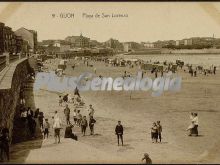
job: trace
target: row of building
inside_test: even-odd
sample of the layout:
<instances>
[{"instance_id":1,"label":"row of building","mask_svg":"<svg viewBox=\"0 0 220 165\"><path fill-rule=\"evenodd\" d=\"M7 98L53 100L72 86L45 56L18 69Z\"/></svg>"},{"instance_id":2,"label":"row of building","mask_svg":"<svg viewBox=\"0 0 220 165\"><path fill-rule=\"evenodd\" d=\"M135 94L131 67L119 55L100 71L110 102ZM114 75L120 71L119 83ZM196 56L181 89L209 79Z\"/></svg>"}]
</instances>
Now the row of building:
<instances>
[{"instance_id":1,"label":"row of building","mask_svg":"<svg viewBox=\"0 0 220 165\"><path fill-rule=\"evenodd\" d=\"M212 37L191 37L193 38L188 38L180 40L175 40L157 41L152 43L153 47L159 48L174 47L185 48L189 47L189 48L194 46L196 49L196 47L201 48L206 48L215 47L219 48L220 46L220 39Z\"/></svg>"},{"instance_id":2,"label":"row of building","mask_svg":"<svg viewBox=\"0 0 220 165\"><path fill-rule=\"evenodd\" d=\"M45 53L54 54L58 52L74 51L77 52L83 51L98 52L109 51L111 52L116 51L114 52L122 51L123 49L123 44L121 43L117 40L113 39L109 39L108 41L104 42L99 42L95 40L91 40L91 39L80 34L79 36L69 36L67 37L63 40L43 40L42 42L38 42L38 51L41 53Z\"/></svg>"},{"instance_id":3,"label":"row of building","mask_svg":"<svg viewBox=\"0 0 220 165\"><path fill-rule=\"evenodd\" d=\"M37 32L33 30L29 30L25 28L22 27L15 31L13 31L11 27L6 26L4 23L0 22L0 55L5 54L3 53L16 54L25 54L30 52L34 52L34 54L37 50Z\"/></svg>"},{"instance_id":4,"label":"row of building","mask_svg":"<svg viewBox=\"0 0 220 165\"><path fill-rule=\"evenodd\" d=\"M56 52L64 52L69 50L90 49L100 49L108 48L113 49L114 52L127 52L143 50L149 49L154 50L164 48L184 48L188 49L193 48L206 48L215 47L220 48L220 39L217 39L213 37L194 37L186 39L178 40L170 40L151 42L143 42L139 43L135 42L121 42L115 39L111 38L108 40L104 42L99 42L95 40L91 40L91 39L80 34L79 36L69 36L67 37L63 40L44 40L41 42L39 42L39 47L40 45L41 50L45 50L45 49L50 52L54 50Z\"/></svg>"},{"instance_id":5,"label":"row of building","mask_svg":"<svg viewBox=\"0 0 220 165\"><path fill-rule=\"evenodd\" d=\"M219 38L209 37L191 37L193 38L189 38L180 40L170 40L151 42L143 42L139 43L135 42L127 42L123 43L123 47L125 52L133 51L147 49L153 49L170 48L174 48L181 49L181 48L186 49L190 49L213 48L220 48L220 40Z\"/></svg>"}]
</instances>

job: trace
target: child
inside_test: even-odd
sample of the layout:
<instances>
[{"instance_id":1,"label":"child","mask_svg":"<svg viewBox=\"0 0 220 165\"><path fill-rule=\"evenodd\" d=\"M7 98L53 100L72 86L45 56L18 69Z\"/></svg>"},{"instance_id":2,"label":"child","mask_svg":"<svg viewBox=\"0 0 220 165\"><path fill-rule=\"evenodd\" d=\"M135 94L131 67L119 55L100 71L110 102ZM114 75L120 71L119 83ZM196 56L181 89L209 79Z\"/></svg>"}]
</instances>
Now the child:
<instances>
[{"instance_id":1,"label":"child","mask_svg":"<svg viewBox=\"0 0 220 165\"><path fill-rule=\"evenodd\" d=\"M61 96L59 96L59 106L63 106L62 105L63 100Z\"/></svg>"},{"instance_id":2,"label":"child","mask_svg":"<svg viewBox=\"0 0 220 165\"><path fill-rule=\"evenodd\" d=\"M47 118L46 120L45 118L44 131L44 140L46 137L46 135L48 139L50 125Z\"/></svg>"}]
</instances>

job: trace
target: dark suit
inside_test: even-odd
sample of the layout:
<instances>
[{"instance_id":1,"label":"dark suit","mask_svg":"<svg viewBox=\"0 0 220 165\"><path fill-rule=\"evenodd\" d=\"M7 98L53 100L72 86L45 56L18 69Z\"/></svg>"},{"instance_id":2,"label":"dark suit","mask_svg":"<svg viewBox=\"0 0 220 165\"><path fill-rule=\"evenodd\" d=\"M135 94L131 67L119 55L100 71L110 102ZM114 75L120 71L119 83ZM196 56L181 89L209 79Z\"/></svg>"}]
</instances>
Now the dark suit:
<instances>
[{"instance_id":1,"label":"dark suit","mask_svg":"<svg viewBox=\"0 0 220 165\"><path fill-rule=\"evenodd\" d=\"M121 140L123 146L123 126L121 125L117 125L115 129L115 133L117 136L118 144L119 146L119 137Z\"/></svg>"}]
</instances>

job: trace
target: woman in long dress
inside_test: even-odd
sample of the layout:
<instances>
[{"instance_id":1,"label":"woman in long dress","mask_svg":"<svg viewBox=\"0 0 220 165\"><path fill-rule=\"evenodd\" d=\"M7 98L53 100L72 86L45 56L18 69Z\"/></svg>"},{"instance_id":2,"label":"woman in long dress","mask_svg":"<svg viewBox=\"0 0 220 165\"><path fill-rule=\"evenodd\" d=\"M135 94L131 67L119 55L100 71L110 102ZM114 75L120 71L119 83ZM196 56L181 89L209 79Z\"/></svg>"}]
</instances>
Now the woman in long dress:
<instances>
[{"instance_id":1,"label":"woman in long dress","mask_svg":"<svg viewBox=\"0 0 220 165\"><path fill-rule=\"evenodd\" d=\"M187 131L192 129L193 127L194 129L194 124L193 120L194 116L194 113L191 113L190 116L191 123L186 130Z\"/></svg>"}]
</instances>

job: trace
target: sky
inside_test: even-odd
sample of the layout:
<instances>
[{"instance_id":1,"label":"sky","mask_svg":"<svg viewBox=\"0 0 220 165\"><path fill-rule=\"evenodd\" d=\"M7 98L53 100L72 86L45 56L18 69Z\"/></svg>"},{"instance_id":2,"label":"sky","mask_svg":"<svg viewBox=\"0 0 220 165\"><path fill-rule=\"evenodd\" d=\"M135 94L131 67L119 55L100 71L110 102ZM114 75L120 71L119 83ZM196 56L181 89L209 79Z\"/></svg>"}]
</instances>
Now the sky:
<instances>
[{"instance_id":1,"label":"sky","mask_svg":"<svg viewBox=\"0 0 220 165\"><path fill-rule=\"evenodd\" d=\"M140 41L148 42L146 41L153 42L159 40L175 40L193 37L211 37L214 35L220 38L220 3L218 2L165 2L0 2L0 22L6 23L6 26L12 27L13 32L21 27L38 31L38 41L49 39L63 39L68 36L77 35L81 33L85 36L98 41L102 42L112 38L118 39L121 42L131 41L142 42ZM87 15L94 15L99 14L101 17L103 12L105 15L120 14L126 15L129 17L122 17L118 18L114 17L98 18L94 17L92 18L84 17L83 13ZM75 16L71 18L61 18L60 14L70 13ZM55 14L55 18L53 18L52 14Z\"/></svg>"}]
</instances>

